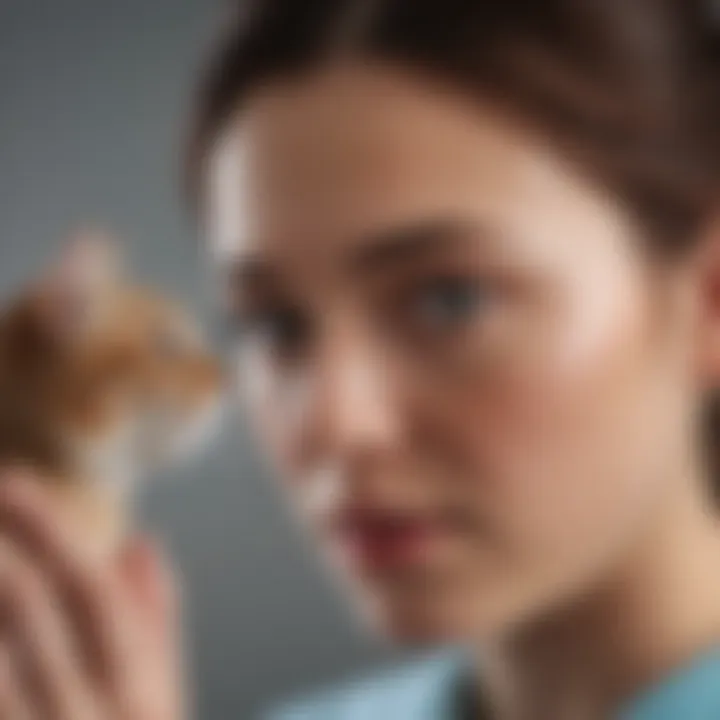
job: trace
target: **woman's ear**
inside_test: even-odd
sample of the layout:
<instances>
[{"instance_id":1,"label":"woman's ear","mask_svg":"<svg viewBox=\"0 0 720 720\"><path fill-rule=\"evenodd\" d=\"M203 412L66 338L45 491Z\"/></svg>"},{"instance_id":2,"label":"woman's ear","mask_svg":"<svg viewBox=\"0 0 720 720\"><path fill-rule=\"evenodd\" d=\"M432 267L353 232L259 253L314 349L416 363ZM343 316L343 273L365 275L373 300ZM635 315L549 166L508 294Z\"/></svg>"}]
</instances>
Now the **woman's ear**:
<instances>
[{"instance_id":1,"label":"woman's ear","mask_svg":"<svg viewBox=\"0 0 720 720\"><path fill-rule=\"evenodd\" d=\"M710 390L720 389L720 211L706 227L694 259L694 278L697 290L697 344L700 380L703 386Z\"/></svg>"}]
</instances>

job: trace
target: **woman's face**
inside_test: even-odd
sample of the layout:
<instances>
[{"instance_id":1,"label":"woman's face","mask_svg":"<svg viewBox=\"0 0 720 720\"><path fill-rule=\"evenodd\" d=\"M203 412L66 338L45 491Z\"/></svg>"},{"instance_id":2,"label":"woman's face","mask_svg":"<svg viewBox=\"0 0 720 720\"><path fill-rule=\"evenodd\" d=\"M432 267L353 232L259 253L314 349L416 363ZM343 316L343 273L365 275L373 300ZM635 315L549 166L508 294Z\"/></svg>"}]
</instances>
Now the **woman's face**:
<instances>
[{"instance_id":1,"label":"woman's face","mask_svg":"<svg viewBox=\"0 0 720 720\"><path fill-rule=\"evenodd\" d=\"M261 439L284 479L288 494L333 566L342 572L367 615L387 632L406 639L435 640L495 632L561 602L609 574L642 540L678 490L673 482L687 470L687 437L694 403L688 301L678 275L661 283L640 251L636 232L622 208L572 171L542 140L482 105L386 68L348 65L259 89L218 142L211 160L207 222L214 258L221 272L225 305L238 325L237 374Z\"/></svg>"}]
</instances>

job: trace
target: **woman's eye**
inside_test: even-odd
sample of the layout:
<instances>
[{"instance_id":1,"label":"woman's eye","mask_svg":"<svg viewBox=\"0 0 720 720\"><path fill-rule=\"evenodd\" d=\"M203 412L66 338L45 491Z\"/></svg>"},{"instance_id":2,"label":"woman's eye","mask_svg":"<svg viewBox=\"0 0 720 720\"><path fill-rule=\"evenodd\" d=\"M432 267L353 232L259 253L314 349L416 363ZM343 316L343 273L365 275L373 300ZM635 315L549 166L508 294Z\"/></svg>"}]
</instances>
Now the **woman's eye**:
<instances>
[{"instance_id":1,"label":"woman's eye","mask_svg":"<svg viewBox=\"0 0 720 720\"><path fill-rule=\"evenodd\" d=\"M274 355L285 358L296 355L307 341L308 331L307 323L299 311L289 310L259 310L242 313L236 322L236 334L243 343L260 347Z\"/></svg>"},{"instance_id":2,"label":"woman's eye","mask_svg":"<svg viewBox=\"0 0 720 720\"><path fill-rule=\"evenodd\" d=\"M410 307L414 322L419 323L428 328L449 329L466 323L475 319L476 314L480 311L489 298L489 293L484 284L474 279L449 277L437 279L425 284L412 296Z\"/></svg>"}]
</instances>

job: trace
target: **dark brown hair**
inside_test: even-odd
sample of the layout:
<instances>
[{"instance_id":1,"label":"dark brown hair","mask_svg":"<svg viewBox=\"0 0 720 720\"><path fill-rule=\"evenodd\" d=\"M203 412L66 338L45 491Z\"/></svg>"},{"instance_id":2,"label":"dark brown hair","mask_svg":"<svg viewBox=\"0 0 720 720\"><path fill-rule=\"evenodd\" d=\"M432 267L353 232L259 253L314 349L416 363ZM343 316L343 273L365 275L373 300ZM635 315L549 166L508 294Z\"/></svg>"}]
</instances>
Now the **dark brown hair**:
<instances>
[{"instance_id":1,"label":"dark brown hair","mask_svg":"<svg viewBox=\"0 0 720 720\"><path fill-rule=\"evenodd\" d=\"M389 62L454 86L461 92L492 100L537 128L585 173L620 199L639 221L649 246L664 253L686 251L715 208L720 180L720 0L248 0L237 5L237 18L228 25L201 84L188 158L188 188L195 203L201 200L204 168L211 143L257 87L273 80L307 72L340 56ZM720 412L712 411L708 428L720 439Z\"/></svg>"}]
</instances>

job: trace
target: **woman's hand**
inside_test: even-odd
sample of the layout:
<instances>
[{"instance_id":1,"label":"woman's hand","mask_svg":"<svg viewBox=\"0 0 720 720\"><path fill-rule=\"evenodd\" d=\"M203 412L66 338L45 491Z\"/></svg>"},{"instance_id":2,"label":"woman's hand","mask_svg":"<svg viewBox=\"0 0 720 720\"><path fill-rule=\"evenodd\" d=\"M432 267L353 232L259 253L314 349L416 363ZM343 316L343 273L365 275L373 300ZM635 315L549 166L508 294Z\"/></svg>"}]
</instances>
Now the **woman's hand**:
<instances>
[{"instance_id":1,"label":"woman's hand","mask_svg":"<svg viewBox=\"0 0 720 720\"><path fill-rule=\"evenodd\" d=\"M40 489L22 476L0 479L0 717L15 720L181 720L183 716L179 645L176 634L176 616L169 574L158 554L147 542L137 541L114 563L103 564L81 548L68 529L61 526Z\"/></svg>"}]
</instances>

